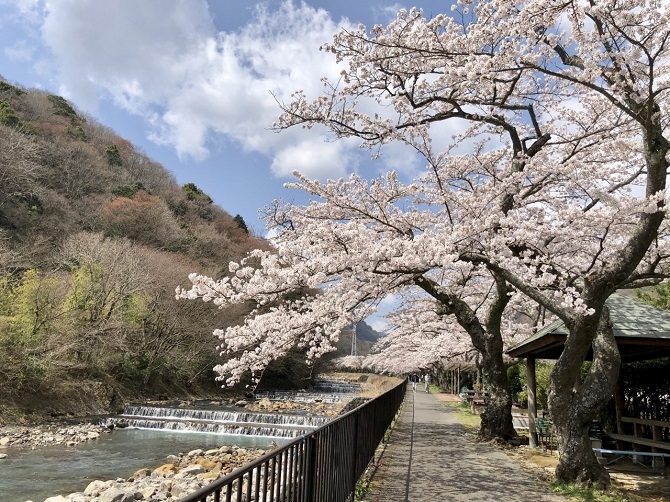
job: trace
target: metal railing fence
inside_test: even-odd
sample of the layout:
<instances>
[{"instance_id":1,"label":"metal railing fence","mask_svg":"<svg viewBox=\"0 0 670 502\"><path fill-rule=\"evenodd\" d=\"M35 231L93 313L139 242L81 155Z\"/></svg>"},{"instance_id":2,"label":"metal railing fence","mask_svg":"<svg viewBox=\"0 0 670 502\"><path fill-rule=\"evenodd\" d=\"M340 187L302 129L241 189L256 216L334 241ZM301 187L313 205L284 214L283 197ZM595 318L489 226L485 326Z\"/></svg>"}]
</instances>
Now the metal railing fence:
<instances>
[{"instance_id":1,"label":"metal railing fence","mask_svg":"<svg viewBox=\"0 0 670 502\"><path fill-rule=\"evenodd\" d=\"M341 416L321 427L270 452L182 499L178 502L338 502L353 501L356 484L373 458L375 451L398 412L404 399L406 383L404 382L380 396Z\"/></svg>"}]
</instances>

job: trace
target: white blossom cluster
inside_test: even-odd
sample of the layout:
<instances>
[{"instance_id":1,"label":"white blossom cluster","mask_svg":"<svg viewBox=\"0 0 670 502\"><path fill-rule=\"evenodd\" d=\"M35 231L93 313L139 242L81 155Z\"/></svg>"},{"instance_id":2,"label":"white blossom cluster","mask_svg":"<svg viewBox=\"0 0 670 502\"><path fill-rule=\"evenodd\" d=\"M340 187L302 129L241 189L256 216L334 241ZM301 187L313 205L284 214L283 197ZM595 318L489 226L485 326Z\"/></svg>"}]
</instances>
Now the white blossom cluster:
<instances>
[{"instance_id":1,"label":"white blossom cluster","mask_svg":"<svg viewBox=\"0 0 670 502\"><path fill-rule=\"evenodd\" d=\"M592 314L614 290L661 279L668 252L664 208L666 201L665 183L670 149L670 10L665 2L648 0L606 0L597 2L537 0L492 0L476 2L460 1L453 13L426 18L420 10L401 11L390 26L339 32L325 48L347 67L338 83L324 81L325 95L311 99L297 91L274 127L325 126L336 138L356 137L376 155L386 143L402 143L425 159L425 171L406 183L394 171L369 181L358 175L322 183L299 175L291 186L309 194L312 202L305 206L277 202L267 221L277 231L276 252L254 252L243 262L230 264L230 275L219 281L193 274L191 290L177 290L178 297L210 300L221 306L254 300L258 307L242 325L218 331L225 362L216 369L228 383L235 383L245 371L257 371L295 345L306 348L310 360L332 349L341 329L367 316L387 294L406 294L413 300L393 318L394 329L366 364L392 371L404 371L431 360L460 356L472 348L470 339L450 315L440 315L433 297L427 305L426 283L449 309L453 301L463 301L478 319L484 319L495 288L504 280L510 288L509 304L519 306L530 299L569 323ZM528 333L530 323L508 305L501 319L505 341ZM458 123L459 134L445 134L450 123Z\"/></svg>"}]
</instances>

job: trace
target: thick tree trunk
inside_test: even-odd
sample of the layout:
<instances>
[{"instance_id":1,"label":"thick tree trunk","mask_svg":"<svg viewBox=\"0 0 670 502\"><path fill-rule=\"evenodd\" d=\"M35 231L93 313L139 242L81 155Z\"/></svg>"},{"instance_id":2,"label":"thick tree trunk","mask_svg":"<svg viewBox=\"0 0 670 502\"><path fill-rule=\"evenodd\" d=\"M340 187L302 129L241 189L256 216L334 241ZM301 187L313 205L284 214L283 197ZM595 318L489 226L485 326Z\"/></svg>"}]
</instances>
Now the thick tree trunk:
<instances>
[{"instance_id":1,"label":"thick tree trunk","mask_svg":"<svg viewBox=\"0 0 670 502\"><path fill-rule=\"evenodd\" d=\"M560 481L573 482L586 486L607 487L610 483L609 475L603 466L598 462L592 449L588 432L590 423L611 398L617 381L620 361L619 353L613 335L608 309L604 306L601 314L597 312L591 316L580 316L571 327L563 352L551 374L550 384L549 407L556 430L560 459L555 473ZM576 390L574 383L579 380L581 366L588 353L590 344L593 349L593 363L582 385Z\"/></svg>"},{"instance_id":2,"label":"thick tree trunk","mask_svg":"<svg viewBox=\"0 0 670 502\"><path fill-rule=\"evenodd\" d=\"M512 406L512 399L508 383L506 368L503 361L503 348L502 339L488 335L487 350L482 351L482 368L488 387L489 396L486 408L481 417L481 423L479 437L486 440L497 438L509 439L516 437L517 433L513 426L511 410Z\"/></svg>"},{"instance_id":3,"label":"thick tree trunk","mask_svg":"<svg viewBox=\"0 0 670 502\"><path fill-rule=\"evenodd\" d=\"M415 277L415 284L439 301L444 314L454 315L460 326L470 335L473 345L482 356L482 368L488 385L489 397L487 407L481 418L480 437L484 439L502 438L507 439L517 435L512 423L511 409L512 401L509 389L506 370L503 360L503 342L501 332L501 323L504 310L509 301L509 292L506 282L500 277L493 273L496 286L496 294L486 314L486 319L483 324L477 315L463 299L451 294L438 284L423 275Z\"/></svg>"},{"instance_id":4,"label":"thick tree trunk","mask_svg":"<svg viewBox=\"0 0 670 502\"><path fill-rule=\"evenodd\" d=\"M591 442L588 435L589 421L579 420L577 416L570 413L568 408L560 411L554 418L559 445L560 460L556 470L556 477L560 480L566 482L573 482L585 486L593 486L602 489L610 485L610 477L608 472L598 461L591 447Z\"/></svg>"}]
</instances>

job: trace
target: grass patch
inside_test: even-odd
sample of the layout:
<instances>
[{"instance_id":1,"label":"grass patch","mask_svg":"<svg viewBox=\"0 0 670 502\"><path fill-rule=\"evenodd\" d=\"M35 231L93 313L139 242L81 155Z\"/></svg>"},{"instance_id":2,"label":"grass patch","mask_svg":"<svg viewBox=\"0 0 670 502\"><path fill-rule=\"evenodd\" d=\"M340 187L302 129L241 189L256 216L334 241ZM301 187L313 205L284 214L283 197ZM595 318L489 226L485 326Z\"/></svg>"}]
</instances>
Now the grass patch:
<instances>
[{"instance_id":1,"label":"grass patch","mask_svg":"<svg viewBox=\"0 0 670 502\"><path fill-rule=\"evenodd\" d=\"M576 486L573 484L567 484L554 481L551 486L553 492L562 495L571 497L571 499L583 501L604 502L629 502L629 499L619 494L594 489L590 489Z\"/></svg>"},{"instance_id":2,"label":"grass patch","mask_svg":"<svg viewBox=\"0 0 670 502\"><path fill-rule=\"evenodd\" d=\"M453 412L460 423L470 432L476 433L479 431L481 424L481 419L479 415L473 415L470 410L470 405L465 402L443 402L443 404Z\"/></svg>"}]
</instances>

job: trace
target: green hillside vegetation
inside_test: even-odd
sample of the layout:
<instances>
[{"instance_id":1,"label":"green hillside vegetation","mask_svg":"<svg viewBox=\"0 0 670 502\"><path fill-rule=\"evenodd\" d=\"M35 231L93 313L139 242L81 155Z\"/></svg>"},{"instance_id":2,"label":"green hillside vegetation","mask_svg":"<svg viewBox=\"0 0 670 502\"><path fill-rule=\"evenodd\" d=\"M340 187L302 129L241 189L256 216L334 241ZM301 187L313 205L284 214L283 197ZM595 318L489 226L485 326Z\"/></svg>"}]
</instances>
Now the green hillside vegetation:
<instances>
[{"instance_id":1,"label":"green hillside vegetation","mask_svg":"<svg viewBox=\"0 0 670 502\"><path fill-rule=\"evenodd\" d=\"M80 113L64 99L35 89L24 89L0 80L0 421L14 417L104 412L129 399L217 391L211 368L220 361L211 331L238 322L247 311L243 306L222 311L202 301L176 301L174 295L175 286L188 284L187 275L193 271L217 277L227 273L227 262L240 259L249 249L270 247L265 241L251 235L242 217L230 215L215 205L210 197L192 182L180 187L169 172L112 131Z\"/></svg>"}]
</instances>

